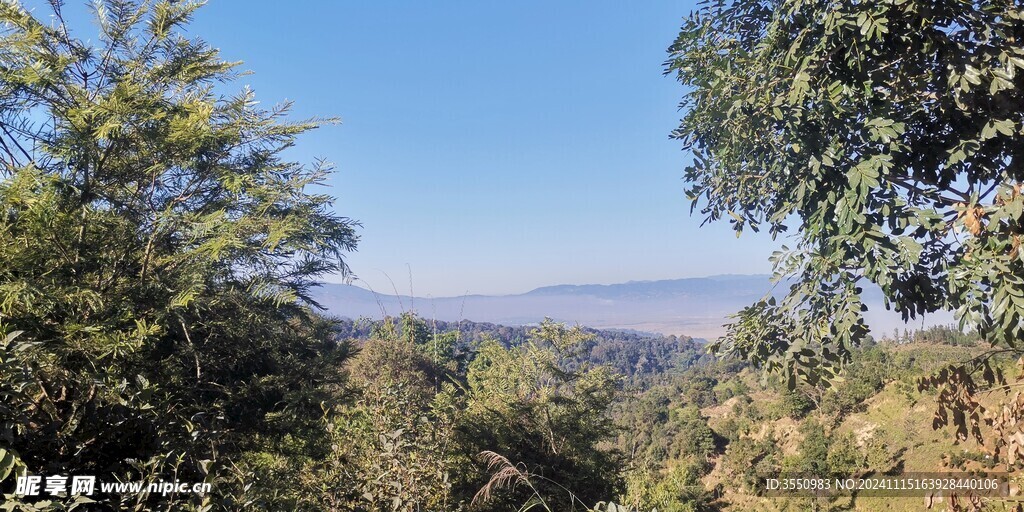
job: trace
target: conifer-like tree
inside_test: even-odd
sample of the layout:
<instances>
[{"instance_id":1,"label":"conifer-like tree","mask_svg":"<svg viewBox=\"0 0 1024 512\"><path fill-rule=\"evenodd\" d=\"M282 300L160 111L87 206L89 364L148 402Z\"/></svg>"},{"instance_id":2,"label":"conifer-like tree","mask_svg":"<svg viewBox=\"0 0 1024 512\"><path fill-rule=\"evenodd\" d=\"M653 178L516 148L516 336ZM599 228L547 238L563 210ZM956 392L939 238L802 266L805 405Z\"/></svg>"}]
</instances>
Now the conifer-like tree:
<instances>
[{"instance_id":1,"label":"conifer-like tree","mask_svg":"<svg viewBox=\"0 0 1024 512\"><path fill-rule=\"evenodd\" d=\"M0 488L10 493L14 470L36 474L95 475L99 479L213 481L213 495L172 497L178 509L194 506L290 508L302 503L296 491L270 479L259 468L322 453L322 405L338 398L341 376L336 364L347 354L307 293L320 275L347 271L342 256L357 246L356 222L333 213L330 198L309 190L324 181L329 165L293 163L281 154L303 133L331 120L287 121L288 103L264 110L249 89L231 86L239 68L200 39L187 37L183 31L200 2L107 0L94 4L98 35L65 24L59 0L53 0L51 13L30 13L16 2L0 1L0 329L0 425ZM92 496L128 508L147 509L156 498L143 493L133 496Z\"/></svg>"}]
</instances>

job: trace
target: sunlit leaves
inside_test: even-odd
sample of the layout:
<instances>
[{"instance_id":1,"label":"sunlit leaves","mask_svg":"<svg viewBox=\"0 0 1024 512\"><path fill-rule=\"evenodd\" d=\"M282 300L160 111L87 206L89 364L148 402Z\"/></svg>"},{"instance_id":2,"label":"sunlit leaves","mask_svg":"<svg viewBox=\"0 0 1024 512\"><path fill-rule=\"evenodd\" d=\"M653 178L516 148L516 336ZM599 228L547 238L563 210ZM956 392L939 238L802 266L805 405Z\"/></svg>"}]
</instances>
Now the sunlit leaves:
<instances>
[{"instance_id":1,"label":"sunlit leaves","mask_svg":"<svg viewBox=\"0 0 1024 512\"><path fill-rule=\"evenodd\" d=\"M615 394L618 376L607 367L575 362L571 356L584 349L590 337L580 327L570 328L547 319L531 333L530 339L521 346L507 348L495 341L483 342L469 368L465 428L470 444L480 447L478 451L501 448L509 459L524 463L529 471L545 474L557 473L562 480L558 483L573 490L585 504L614 494L619 466L615 454L601 447L600 442L610 438L613 428L606 412ZM544 482L541 488L546 500L563 502L559 509L571 507L563 488Z\"/></svg>"},{"instance_id":2,"label":"sunlit leaves","mask_svg":"<svg viewBox=\"0 0 1024 512\"><path fill-rule=\"evenodd\" d=\"M954 309L964 324L979 327L991 340L1007 344L1024 337L1024 327L1014 299L1020 292L1021 203L1008 192L1024 182L1021 166L1024 87L1021 11L1015 2L965 2L936 4L914 0L828 3L784 0L767 5L745 0L708 3L686 21L665 65L688 89L682 104L686 116L674 134L693 155L693 164L686 169L687 195L708 221L727 219L739 231L767 223L773 237L796 228L791 255L776 260L776 270L790 290L776 290L777 306L767 300L742 313L718 347L744 355L768 369L796 376L833 371L807 368L841 366L846 350L866 336L859 300L860 284L870 282L882 289L887 305L909 318L941 309Z\"/></svg>"},{"instance_id":3,"label":"sunlit leaves","mask_svg":"<svg viewBox=\"0 0 1024 512\"><path fill-rule=\"evenodd\" d=\"M288 121L289 103L263 109L247 87L231 97L223 94L237 67L184 28L201 2L105 0L92 4L99 34L66 26L61 2L52 2L44 20L13 2L0 2L0 255L0 323L24 331L14 345L32 347L33 408L10 407L1 417L0 449L17 451L32 471L51 466L70 473L93 474L102 469L122 480L165 477L218 480L224 504L254 491L243 479L246 452L312 449L324 433L319 428L321 405L340 399L338 362L348 354L331 332L331 323L318 315L308 292L326 272L346 273L343 255L357 244L356 223L334 213L331 197L310 191L324 183L331 166L319 160L307 165L283 157L299 135L331 120ZM268 508L295 509L297 489L286 498L275 488L267 491ZM209 496L160 505L210 510ZM0 407L19 405L5 386ZM4 387L12 376L0 360ZM150 508L144 495L132 507Z\"/></svg>"}]
</instances>

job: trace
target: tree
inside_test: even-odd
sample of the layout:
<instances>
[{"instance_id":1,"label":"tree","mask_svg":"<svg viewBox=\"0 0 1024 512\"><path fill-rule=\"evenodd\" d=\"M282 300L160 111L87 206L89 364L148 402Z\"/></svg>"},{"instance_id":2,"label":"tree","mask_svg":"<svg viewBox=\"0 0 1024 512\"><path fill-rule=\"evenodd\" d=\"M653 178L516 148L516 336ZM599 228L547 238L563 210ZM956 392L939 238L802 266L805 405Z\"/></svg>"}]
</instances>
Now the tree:
<instances>
[{"instance_id":1,"label":"tree","mask_svg":"<svg viewBox=\"0 0 1024 512\"><path fill-rule=\"evenodd\" d=\"M716 450L717 438L707 423L707 418L701 414L700 409L692 405L688 405L683 407L672 409L666 427L672 437L670 451L670 458L681 459L690 456L702 460L712 455Z\"/></svg>"},{"instance_id":2,"label":"tree","mask_svg":"<svg viewBox=\"0 0 1024 512\"><path fill-rule=\"evenodd\" d=\"M580 328L567 328L548 319L533 331L525 344L508 349L493 341L483 342L469 367L465 417L460 427L466 445L472 452L489 454L487 462L491 469L522 468L522 472L531 476L531 488L537 497L557 510L575 509L581 503L588 506L616 495L620 487L621 457L613 450L601 446L602 441L610 441L615 430L607 411L614 397L618 377L607 367L580 363L580 350L590 337ZM500 495L489 490L508 485L507 474L499 471L469 484L471 488L483 489L491 510L504 510L510 506L517 509L531 499L531 494L523 485Z\"/></svg>"},{"instance_id":3,"label":"tree","mask_svg":"<svg viewBox=\"0 0 1024 512\"><path fill-rule=\"evenodd\" d=\"M326 458L327 471L310 471L310 476L333 510L386 510L397 511L434 510L461 510L463 506L452 493L453 485L473 462L455 440L455 426L464 407L464 396L457 393L443 361L423 349L434 345L431 335L425 331L423 321L410 314L404 314L401 333L391 318L385 319L373 337L361 345L359 353L346 364L352 386L358 393L356 401L339 406L330 427L333 439L331 456Z\"/></svg>"},{"instance_id":4,"label":"tree","mask_svg":"<svg viewBox=\"0 0 1024 512\"><path fill-rule=\"evenodd\" d=\"M215 481L216 502L211 497L176 497L179 506L302 508L303 492L263 481L258 454L279 459L287 453L315 457L326 453L321 404L339 400L343 381L337 364L348 355L347 345L335 341L331 322L321 317L307 292L321 274L346 271L342 255L356 246L355 221L333 214L330 197L308 191L330 172L326 164L303 165L282 158L300 134L330 120L286 121L289 104L262 110L248 88L231 97L221 94L238 69L200 39L187 39L182 32L200 2L107 0L94 5L99 36L78 40L63 19L59 0L52 2L52 22L44 23L15 2L0 2L0 330L15 331L0 348L3 409L18 412L2 424L0 449L14 454L19 467L32 473L96 475L97 479ZM145 494L98 497L126 508L145 509L157 498Z\"/></svg>"},{"instance_id":5,"label":"tree","mask_svg":"<svg viewBox=\"0 0 1024 512\"><path fill-rule=\"evenodd\" d=\"M873 0L860 2L723 0L707 3L685 21L665 68L689 88L682 103L686 113L675 135L694 156L685 173L691 199L709 222L728 217L737 232L766 227L774 238L795 227L793 248L784 247L773 256L776 282L789 284L789 292L779 301L769 297L741 311L717 349L741 354L766 369L813 381L831 377L867 333L860 296L866 282L882 288L887 306L909 318L943 309L954 309L962 326L975 326L990 342L1013 347L1024 335L1024 254L1020 249L1024 203L1021 187L1024 180L1024 10L1013 0L969 1Z\"/></svg>"}]
</instances>

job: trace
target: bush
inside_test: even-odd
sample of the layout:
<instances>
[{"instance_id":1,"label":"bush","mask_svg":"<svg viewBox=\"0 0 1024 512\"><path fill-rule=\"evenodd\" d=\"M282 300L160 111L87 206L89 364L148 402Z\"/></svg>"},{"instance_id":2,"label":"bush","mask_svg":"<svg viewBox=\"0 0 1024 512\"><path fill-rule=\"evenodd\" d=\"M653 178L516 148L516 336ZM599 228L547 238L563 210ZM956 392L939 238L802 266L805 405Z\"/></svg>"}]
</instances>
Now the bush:
<instances>
[{"instance_id":1,"label":"bush","mask_svg":"<svg viewBox=\"0 0 1024 512\"><path fill-rule=\"evenodd\" d=\"M780 411L785 416L794 419L801 419L815 408L814 402L804 394L799 392L787 392L782 397L780 405Z\"/></svg>"}]
</instances>

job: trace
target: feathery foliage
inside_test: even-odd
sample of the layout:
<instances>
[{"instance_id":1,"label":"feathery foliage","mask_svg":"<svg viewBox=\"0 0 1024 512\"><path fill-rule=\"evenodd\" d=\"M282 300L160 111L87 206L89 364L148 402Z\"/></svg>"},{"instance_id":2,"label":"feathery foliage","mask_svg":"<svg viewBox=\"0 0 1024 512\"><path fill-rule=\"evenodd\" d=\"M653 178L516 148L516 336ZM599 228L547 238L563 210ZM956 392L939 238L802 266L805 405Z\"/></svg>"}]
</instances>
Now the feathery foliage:
<instances>
[{"instance_id":1,"label":"feathery foliage","mask_svg":"<svg viewBox=\"0 0 1024 512\"><path fill-rule=\"evenodd\" d=\"M22 332L4 345L3 406L16 412L5 421L0 444L32 473L96 475L108 479L178 478L183 481L215 481L218 497L181 497L193 502L179 505L232 507L261 500L295 500L296 496L258 497L258 487L232 486L247 470L238 464L249 451L280 450L285 437L307 453L316 453L322 402L336 399L342 377L336 365L348 355L346 345L335 343L329 322L318 316L307 292L321 274L346 271L342 255L356 246L355 222L333 213L329 197L309 191L322 183L330 167L320 161L308 167L283 156L299 136L325 120L287 121L288 104L262 109L249 89L225 94L238 69L200 39L185 37L183 30L200 2L108 0L93 7L99 35L80 39L63 20L60 2L52 2L52 22L45 22L15 2L0 2L0 327ZM121 497L121 507L146 510L149 495Z\"/></svg>"}]
</instances>

